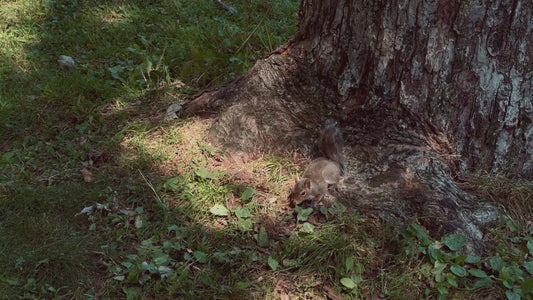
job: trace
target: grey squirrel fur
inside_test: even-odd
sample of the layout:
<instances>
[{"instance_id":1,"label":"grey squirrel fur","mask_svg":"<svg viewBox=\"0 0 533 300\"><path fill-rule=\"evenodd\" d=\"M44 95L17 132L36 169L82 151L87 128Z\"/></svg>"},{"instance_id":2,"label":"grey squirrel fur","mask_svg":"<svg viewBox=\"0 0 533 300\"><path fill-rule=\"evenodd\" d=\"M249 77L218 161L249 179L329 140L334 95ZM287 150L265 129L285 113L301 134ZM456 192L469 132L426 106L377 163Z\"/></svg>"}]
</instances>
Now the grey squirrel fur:
<instances>
[{"instance_id":1,"label":"grey squirrel fur","mask_svg":"<svg viewBox=\"0 0 533 300\"><path fill-rule=\"evenodd\" d=\"M343 140L342 135L337 126L333 124L325 128L320 140L320 147L324 157L317 158L311 162L304 172L303 178L299 180L295 179L295 184L289 197L290 205L298 205L307 200L311 200L311 207L316 206L328 192L328 188L337 188L341 182L345 173L345 168L343 150Z\"/></svg>"}]
</instances>

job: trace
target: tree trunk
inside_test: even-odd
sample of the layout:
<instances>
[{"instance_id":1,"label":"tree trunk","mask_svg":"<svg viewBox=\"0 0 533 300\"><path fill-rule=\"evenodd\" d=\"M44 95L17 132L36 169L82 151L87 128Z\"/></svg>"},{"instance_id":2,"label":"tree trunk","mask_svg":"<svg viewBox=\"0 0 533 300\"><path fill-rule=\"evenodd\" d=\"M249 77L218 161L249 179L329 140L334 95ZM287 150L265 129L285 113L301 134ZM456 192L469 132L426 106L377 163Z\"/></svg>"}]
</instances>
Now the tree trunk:
<instances>
[{"instance_id":1,"label":"tree trunk","mask_svg":"<svg viewBox=\"0 0 533 300\"><path fill-rule=\"evenodd\" d=\"M483 228L498 221L499 213L494 205L461 189L460 178L477 171L505 172L509 175L533 179L533 85L533 4L527 1L391 0L303 0L300 9L299 31L294 38L238 79L201 94L186 105L187 113L218 112L217 121L211 131L212 140L230 149L251 152L290 153L296 149L313 156L316 151L316 138L327 120L332 119L338 122L344 134L348 174L344 181L345 188L337 199L363 213L378 216L388 221L399 222L418 216L434 234L461 233L470 238L469 251L476 252L482 251Z\"/></svg>"}]
</instances>

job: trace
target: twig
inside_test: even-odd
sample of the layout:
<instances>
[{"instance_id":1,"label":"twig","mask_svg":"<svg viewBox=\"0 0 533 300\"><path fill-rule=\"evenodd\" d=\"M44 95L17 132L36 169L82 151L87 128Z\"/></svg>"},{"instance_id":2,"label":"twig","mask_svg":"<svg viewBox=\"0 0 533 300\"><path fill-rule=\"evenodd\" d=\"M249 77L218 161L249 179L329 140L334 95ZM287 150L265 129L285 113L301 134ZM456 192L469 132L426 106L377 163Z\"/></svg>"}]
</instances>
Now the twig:
<instances>
[{"instance_id":1,"label":"twig","mask_svg":"<svg viewBox=\"0 0 533 300\"><path fill-rule=\"evenodd\" d=\"M270 6L267 11L264 15L262 19L260 21L256 26L252 32L250 33L246 39L242 44L237 50L235 53L236 56L244 47L259 28L263 23L268 15L270 11Z\"/></svg>"},{"instance_id":2,"label":"twig","mask_svg":"<svg viewBox=\"0 0 533 300\"><path fill-rule=\"evenodd\" d=\"M142 170L138 169L139 172L142 177L146 183L150 188L153 192L156 198L156 199L159 203L161 205L165 207L167 206L163 204L162 201L158 195L152 184L148 181L141 171Z\"/></svg>"},{"instance_id":3,"label":"twig","mask_svg":"<svg viewBox=\"0 0 533 300\"><path fill-rule=\"evenodd\" d=\"M221 6L224 10L228 11L231 15L234 15L238 12L232 7L227 5L220 0L214 0L217 5Z\"/></svg>"}]
</instances>

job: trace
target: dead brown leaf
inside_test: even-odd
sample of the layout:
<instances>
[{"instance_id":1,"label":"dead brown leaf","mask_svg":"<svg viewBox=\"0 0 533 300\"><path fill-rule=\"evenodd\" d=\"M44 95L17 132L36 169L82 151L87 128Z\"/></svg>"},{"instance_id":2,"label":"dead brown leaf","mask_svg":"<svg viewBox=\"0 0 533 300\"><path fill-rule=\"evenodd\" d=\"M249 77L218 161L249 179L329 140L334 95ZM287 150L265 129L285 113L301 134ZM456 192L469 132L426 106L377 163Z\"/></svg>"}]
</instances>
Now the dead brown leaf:
<instances>
[{"instance_id":1,"label":"dead brown leaf","mask_svg":"<svg viewBox=\"0 0 533 300\"><path fill-rule=\"evenodd\" d=\"M86 183L90 183L94 181L95 179L94 175L88 170L85 168L84 168L80 170L80 172L83 176Z\"/></svg>"},{"instance_id":2,"label":"dead brown leaf","mask_svg":"<svg viewBox=\"0 0 533 300\"><path fill-rule=\"evenodd\" d=\"M326 285L323 287L329 299L338 300L343 300L344 298L331 287Z\"/></svg>"},{"instance_id":3,"label":"dead brown leaf","mask_svg":"<svg viewBox=\"0 0 533 300\"><path fill-rule=\"evenodd\" d=\"M289 284L283 280L278 280L278 282L277 282L274 290L276 297L276 299L285 300L289 300L291 299L291 295L288 286Z\"/></svg>"}]
</instances>

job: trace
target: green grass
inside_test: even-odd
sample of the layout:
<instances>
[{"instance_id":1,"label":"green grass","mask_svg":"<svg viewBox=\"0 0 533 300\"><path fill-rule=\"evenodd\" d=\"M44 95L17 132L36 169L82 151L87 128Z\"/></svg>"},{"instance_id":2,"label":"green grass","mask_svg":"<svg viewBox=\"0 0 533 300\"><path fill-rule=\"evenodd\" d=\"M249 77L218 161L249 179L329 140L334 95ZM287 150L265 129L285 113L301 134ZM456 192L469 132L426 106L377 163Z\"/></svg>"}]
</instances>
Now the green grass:
<instances>
[{"instance_id":1,"label":"green grass","mask_svg":"<svg viewBox=\"0 0 533 300\"><path fill-rule=\"evenodd\" d=\"M391 299L505 297L531 299L533 243L529 227L531 184L498 177L484 177L474 182L477 193L490 197L507 209L509 217L488 235L494 242L494 251L481 258L460 256L461 239L432 240L415 221L403 228L395 228L375 220L365 219L339 205L311 214L310 210L287 211L283 202L299 166L282 157L231 158L205 141L211 121L194 118L169 123L161 121L166 107L208 87L236 77L295 34L298 1L225 1L239 12L232 16L209 0L187 1L106 1L0 0L0 175L0 299L77 299L166 298L175 299L226 298L325 298L378 296ZM78 64L75 70L65 71L56 64L60 54L72 56ZM98 204L105 205L90 215L77 215L82 209Z\"/></svg>"}]
</instances>

